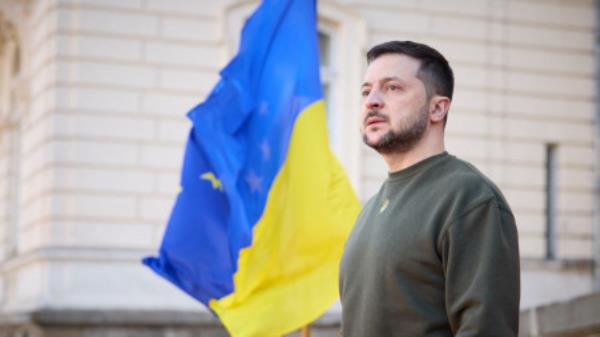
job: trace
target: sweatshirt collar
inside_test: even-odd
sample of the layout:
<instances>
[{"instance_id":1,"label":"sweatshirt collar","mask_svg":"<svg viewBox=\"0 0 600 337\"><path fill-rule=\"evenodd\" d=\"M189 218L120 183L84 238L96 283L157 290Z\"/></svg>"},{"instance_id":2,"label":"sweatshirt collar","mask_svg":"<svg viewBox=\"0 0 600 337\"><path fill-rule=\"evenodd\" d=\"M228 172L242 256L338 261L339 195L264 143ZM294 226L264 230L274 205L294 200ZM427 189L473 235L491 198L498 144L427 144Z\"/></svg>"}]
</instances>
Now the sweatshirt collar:
<instances>
[{"instance_id":1,"label":"sweatshirt collar","mask_svg":"<svg viewBox=\"0 0 600 337\"><path fill-rule=\"evenodd\" d=\"M388 182L397 181L406 179L410 177L419 172L426 170L431 167L437 164L450 156L447 151L441 153L424 159L410 166L399 171L391 172L388 173Z\"/></svg>"}]
</instances>

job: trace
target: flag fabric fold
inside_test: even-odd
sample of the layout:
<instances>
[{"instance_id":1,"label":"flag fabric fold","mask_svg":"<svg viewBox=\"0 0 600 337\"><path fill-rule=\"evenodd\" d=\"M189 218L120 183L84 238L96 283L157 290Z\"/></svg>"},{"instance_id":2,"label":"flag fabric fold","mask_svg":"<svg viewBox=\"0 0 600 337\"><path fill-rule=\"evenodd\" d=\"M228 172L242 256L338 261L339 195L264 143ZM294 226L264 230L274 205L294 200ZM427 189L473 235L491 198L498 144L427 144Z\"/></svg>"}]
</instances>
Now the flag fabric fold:
<instances>
[{"instance_id":1,"label":"flag fabric fold","mask_svg":"<svg viewBox=\"0 0 600 337\"><path fill-rule=\"evenodd\" d=\"M207 99L188 113L193 124L186 147L181 178L181 187L165 232L158 256L145 258L143 262L160 275L206 305L217 314L233 337L279 336L307 324L323 313L338 297L338 265L344 243L359 209L359 204L341 167L329 149L320 75L315 0L264 0L244 26L238 53L220 73L221 78Z\"/></svg>"}]
</instances>

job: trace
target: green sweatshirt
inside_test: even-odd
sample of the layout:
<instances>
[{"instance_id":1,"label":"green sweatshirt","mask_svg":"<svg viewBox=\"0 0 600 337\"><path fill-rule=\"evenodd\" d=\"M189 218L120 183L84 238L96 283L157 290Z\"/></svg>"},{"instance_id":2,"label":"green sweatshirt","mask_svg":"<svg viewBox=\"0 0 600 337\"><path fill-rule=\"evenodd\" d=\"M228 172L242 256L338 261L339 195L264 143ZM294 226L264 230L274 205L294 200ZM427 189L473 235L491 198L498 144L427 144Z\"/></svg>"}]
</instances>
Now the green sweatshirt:
<instances>
[{"instance_id":1,"label":"green sweatshirt","mask_svg":"<svg viewBox=\"0 0 600 337\"><path fill-rule=\"evenodd\" d=\"M520 281L518 242L515 220L507 203L497 187L473 166L445 152L424 160L404 170L390 174L378 193L365 205L346 244L340 271L340 291L342 306L342 336L347 337L389 337L396 336L416 337L453 336L468 337L518 336Z\"/></svg>"}]
</instances>

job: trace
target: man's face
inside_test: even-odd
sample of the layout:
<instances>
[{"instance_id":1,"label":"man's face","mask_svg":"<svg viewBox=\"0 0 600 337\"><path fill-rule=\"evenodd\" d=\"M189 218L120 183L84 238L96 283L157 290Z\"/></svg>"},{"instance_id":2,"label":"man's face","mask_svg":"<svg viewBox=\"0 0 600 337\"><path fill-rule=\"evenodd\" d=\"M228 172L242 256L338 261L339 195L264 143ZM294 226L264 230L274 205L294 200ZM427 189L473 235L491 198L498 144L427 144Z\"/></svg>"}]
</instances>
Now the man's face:
<instances>
[{"instance_id":1,"label":"man's face","mask_svg":"<svg viewBox=\"0 0 600 337\"><path fill-rule=\"evenodd\" d=\"M416 77L421 61L406 55L396 54L383 54L370 63L365 74L361 90L363 98L363 107L361 117L361 131L365 143L381 153L408 152L421 139L427 128L429 120L428 102L425 87L422 81Z\"/></svg>"}]
</instances>

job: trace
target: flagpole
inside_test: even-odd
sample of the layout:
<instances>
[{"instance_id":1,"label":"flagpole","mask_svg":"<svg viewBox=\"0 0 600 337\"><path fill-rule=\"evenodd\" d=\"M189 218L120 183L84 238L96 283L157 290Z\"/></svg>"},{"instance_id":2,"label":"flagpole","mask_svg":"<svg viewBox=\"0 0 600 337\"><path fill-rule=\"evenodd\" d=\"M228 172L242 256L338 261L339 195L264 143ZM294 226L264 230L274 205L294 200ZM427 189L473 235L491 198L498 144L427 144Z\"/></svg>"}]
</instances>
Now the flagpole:
<instances>
[{"instance_id":1,"label":"flagpole","mask_svg":"<svg viewBox=\"0 0 600 337\"><path fill-rule=\"evenodd\" d=\"M301 331L301 337L310 337L310 324L304 326Z\"/></svg>"}]
</instances>

